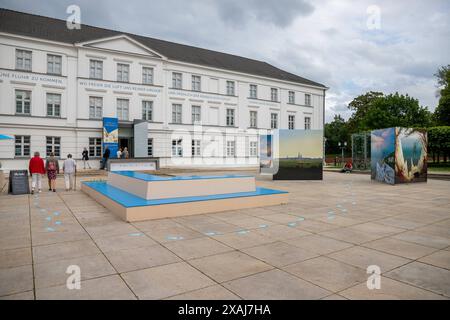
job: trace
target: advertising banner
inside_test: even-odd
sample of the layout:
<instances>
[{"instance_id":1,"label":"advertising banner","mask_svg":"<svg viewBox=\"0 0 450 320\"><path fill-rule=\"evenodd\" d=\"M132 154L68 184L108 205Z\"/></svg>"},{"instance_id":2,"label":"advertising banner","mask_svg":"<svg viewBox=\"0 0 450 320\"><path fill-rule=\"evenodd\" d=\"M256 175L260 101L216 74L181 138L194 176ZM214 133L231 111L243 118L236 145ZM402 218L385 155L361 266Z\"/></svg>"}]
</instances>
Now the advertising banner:
<instances>
[{"instance_id":1,"label":"advertising banner","mask_svg":"<svg viewBox=\"0 0 450 320\"><path fill-rule=\"evenodd\" d=\"M107 145L110 151L110 158L116 158L116 156L118 148L118 119L116 118L110 118L104 117L103 120L103 129L102 146L104 151Z\"/></svg>"}]
</instances>

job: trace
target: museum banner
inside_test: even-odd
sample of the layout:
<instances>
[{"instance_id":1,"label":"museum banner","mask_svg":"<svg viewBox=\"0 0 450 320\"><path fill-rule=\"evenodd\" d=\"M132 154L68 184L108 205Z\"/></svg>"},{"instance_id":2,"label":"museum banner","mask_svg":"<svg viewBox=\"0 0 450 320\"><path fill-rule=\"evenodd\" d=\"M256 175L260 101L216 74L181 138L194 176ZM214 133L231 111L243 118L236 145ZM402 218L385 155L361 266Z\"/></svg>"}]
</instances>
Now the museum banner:
<instances>
[{"instance_id":1,"label":"museum banner","mask_svg":"<svg viewBox=\"0 0 450 320\"><path fill-rule=\"evenodd\" d=\"M118 147L118 118L114 118L104 117L103 120L103 129L102 146L104 151L107 145L110 151L110 158L116 158Z\"/></svg>"}]
</instances>

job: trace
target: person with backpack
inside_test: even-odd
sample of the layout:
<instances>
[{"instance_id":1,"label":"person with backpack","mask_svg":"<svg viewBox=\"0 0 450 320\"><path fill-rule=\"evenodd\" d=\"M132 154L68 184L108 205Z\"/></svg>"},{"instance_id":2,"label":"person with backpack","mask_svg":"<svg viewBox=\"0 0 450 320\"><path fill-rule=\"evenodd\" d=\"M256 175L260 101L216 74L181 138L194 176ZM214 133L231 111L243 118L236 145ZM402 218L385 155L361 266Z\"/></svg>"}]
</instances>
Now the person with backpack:
<instances>
[{"instance_id":1,"label":"person with backpack","mask_svg":"<svg viewBox=\"0 0 450 320\"><path fill-rule=\"evenodd\" d=\"M50 157L47 159L46 163L46 167L47 175L49 183L49 191L51 191L56 192L56 181L57 175L59 172L59 167L58 160L55 158L54 153L50 153Z\"/></svg>"},{"instance_id":2,"label":"person with backpack","mask_svg":"<svg viewBox=\"0 0 450 320\"><path fill-rule=\"evenodd\" d=\"M89 153L86 147L84 147L84 149L82 153L82 160L84 165L84 169L86 169L86 163L88 166L90 170L91 168L91 167L89 163Z\"/></svg>"},{"instance_id":3,"label":"person with backpack","mask_svg":"<svg viewBox=\"0 0 450 320\"><path fill-rule=\"evenodd\" d=\"M30 159L29 164L29 170L30 174L32 177L32 185L31 194L35 194L34 193L36 186L37 186L39 194L40 192L41 194L42 182L42 175L45 174L45 170L44 163L43 159L40 157L40 153L35 151L34 156L34 157Z\"/></svg>"}]
</instances>

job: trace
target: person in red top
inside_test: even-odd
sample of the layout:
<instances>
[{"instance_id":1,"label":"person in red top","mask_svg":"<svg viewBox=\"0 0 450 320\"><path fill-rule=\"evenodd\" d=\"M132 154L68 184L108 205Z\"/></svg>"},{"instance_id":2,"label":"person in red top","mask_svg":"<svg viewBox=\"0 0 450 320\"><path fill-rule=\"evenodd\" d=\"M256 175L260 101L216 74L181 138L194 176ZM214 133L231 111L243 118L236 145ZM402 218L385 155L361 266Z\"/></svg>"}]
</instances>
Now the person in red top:
<instances>
[{"instance_id":1,"label":"person in red top","mask_svg":"<svg viewBox=\"0 0 450 320\"><path fill-rule=\"evenodd\" d=\"M348 173L346 172L351 172L353 168L352 161L350 160L348 160L341 171L341 172Z\"/></svg>"},{"instance_id":2,"label":"person in red top","mask_svg":"<svg viewBox=\"0 0 450 320\"><path fill-rule=\"evenodd\" d=\"M32 188L31 192L33 195L36 185L37 185L39 194L41 192L42 182L42 175L45 174L45 168L43 159L40 157L40 153L38 152L34 152L34 157L30 159L29 164L29 171L32 177Z\"/></svg>"}]
</instances>

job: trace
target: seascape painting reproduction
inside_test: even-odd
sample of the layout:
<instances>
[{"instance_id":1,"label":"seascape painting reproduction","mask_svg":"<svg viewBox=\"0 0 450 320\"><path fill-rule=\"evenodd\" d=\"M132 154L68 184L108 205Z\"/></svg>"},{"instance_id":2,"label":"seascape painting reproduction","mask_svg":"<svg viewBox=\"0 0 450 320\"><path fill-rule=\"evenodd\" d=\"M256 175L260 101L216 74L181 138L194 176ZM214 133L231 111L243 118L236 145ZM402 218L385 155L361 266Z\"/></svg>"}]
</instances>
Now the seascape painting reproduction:
<instances>
[{"instance_id":1,"label":"seascape painting reproduction","mask_svg":"<svg viewBox=\"0 0 450 320\"><path fill-rule=\"evenodd\" d=\"M396 128L396 140L395 163L395 183L426 182L427 180L427 132L423 130L407 128Z\"/></svg>"},{"instance_id":2,"label":"seascape painting reproduction","mask_svg":"<svg viewBox=\"0 0 450 320\"><path fill-rule=\"evenodd\" d=\"M395 172L394 168L395 162L395 140L396 136L395 132L395 128L389 128L385 129L375 130L371 132L371 178L375 180L389 184L395 184Z\"/></svg>"}]
</instances>

